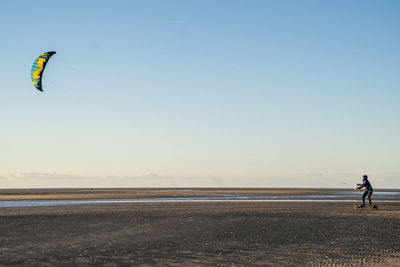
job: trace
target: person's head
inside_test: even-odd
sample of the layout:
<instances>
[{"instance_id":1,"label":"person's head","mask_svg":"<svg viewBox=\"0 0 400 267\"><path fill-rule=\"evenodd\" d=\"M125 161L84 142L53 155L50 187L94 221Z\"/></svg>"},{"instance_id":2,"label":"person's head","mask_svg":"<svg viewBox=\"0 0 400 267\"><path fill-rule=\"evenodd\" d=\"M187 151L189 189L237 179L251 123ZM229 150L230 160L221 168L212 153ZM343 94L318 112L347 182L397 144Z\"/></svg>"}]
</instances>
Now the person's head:
<instances>
[{"instance_id":1,"label":"person's head","mask_svg":"<svg viewBox=\"0 0 400 267\"><path fill-rule=\"evenodd\" d=\"M367 175L363 175L363 180L367 180L368 178L368 176Z\"/></svg>"}]
</instances>

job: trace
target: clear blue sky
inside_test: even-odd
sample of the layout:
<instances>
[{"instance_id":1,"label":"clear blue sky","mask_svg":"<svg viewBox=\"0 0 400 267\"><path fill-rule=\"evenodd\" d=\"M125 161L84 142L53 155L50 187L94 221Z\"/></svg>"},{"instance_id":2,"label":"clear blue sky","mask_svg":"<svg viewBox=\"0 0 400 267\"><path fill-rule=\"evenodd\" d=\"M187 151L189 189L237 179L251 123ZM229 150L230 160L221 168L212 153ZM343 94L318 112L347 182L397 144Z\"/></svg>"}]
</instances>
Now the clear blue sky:
<instances>
[{"instance_id":1,"label":"clear blue sky","mask_svg":"<svg viewBox=\"0 0 400 267\"><path fill-rule=\"evenodd\" d=\"M163 1L1 1L0 26L2 61L0 68L1 85L0 126L0 188L15 187L142 186L348 186L359 181L362 174L367 173L376 187L400 187L400 53L400 1ZM35 59L41 52L56 50L44 74L44 93L37 91L30 82L30 69Z\"/></svg>"}]
</instances>

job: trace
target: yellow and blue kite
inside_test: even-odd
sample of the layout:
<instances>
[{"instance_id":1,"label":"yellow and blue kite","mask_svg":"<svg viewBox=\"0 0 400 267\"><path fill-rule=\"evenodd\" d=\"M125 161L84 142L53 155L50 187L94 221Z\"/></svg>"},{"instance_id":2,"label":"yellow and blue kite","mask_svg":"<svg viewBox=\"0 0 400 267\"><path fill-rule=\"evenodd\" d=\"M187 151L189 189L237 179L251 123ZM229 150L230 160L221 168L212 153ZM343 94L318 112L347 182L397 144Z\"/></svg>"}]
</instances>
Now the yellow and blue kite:
<instances>
[{"instance_id":1,"label":"yellow and blue kite","mask_svg":"<svg viewBox=\"0 0 400 267\"><path fill-rule=\"evenodd\" d=\"M34 62L31 71L31 77L33 85L39 90L43 92L42 85L42 80L43 72L46 66L48 61L56 52L54 51L50 51L40 55Z\"/></svg>"}]
</instances>

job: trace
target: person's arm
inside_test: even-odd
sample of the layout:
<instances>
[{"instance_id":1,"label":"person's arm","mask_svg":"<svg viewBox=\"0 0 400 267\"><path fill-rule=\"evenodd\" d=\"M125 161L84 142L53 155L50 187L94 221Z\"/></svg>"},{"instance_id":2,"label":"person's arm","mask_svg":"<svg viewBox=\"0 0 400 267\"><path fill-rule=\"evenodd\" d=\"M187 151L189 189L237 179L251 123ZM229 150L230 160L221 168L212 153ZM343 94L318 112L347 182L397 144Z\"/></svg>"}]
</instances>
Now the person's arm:
<instances>
[{"instance_id":1,"label":"person's arm","mask_svg":"<svg viewBox=\"0 0 400 267\"><path fill-rule=\"evenodd\" d=\"M365 185L366 181L362 181L364 182L357 187L356 188L357 190L363 188Z\"/></svg>"}]
</instances>

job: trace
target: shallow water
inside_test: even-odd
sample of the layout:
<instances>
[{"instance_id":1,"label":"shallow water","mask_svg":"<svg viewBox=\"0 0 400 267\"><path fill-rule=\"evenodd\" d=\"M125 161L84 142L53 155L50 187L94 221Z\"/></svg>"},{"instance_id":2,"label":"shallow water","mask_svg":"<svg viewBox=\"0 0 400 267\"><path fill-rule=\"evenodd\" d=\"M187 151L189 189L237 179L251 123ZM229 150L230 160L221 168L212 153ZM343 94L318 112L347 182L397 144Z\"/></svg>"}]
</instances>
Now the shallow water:
<instances>
[{"instance_id":1,"label":"shallow water","mask_svg":"<svg viewBox=\"0 0 400 267\"><path fill-rule=\"evenodd\" d=\"M132 203L177 203L200 202L273 202L359 202L361 197L362 192L346 191L340 191L333 194L319 195L267 195L256 195L234 194L193 196L154 198L141 198L121 199L69 200L24 200L0 201L0 208L33 207L69 206L76 205L91 205L100 204L105 205L109 204ZM387 192L374 192L373 197L374 203L390 202L395 203L400 203L400 192Z\"/></svg>"}]
</instances>

